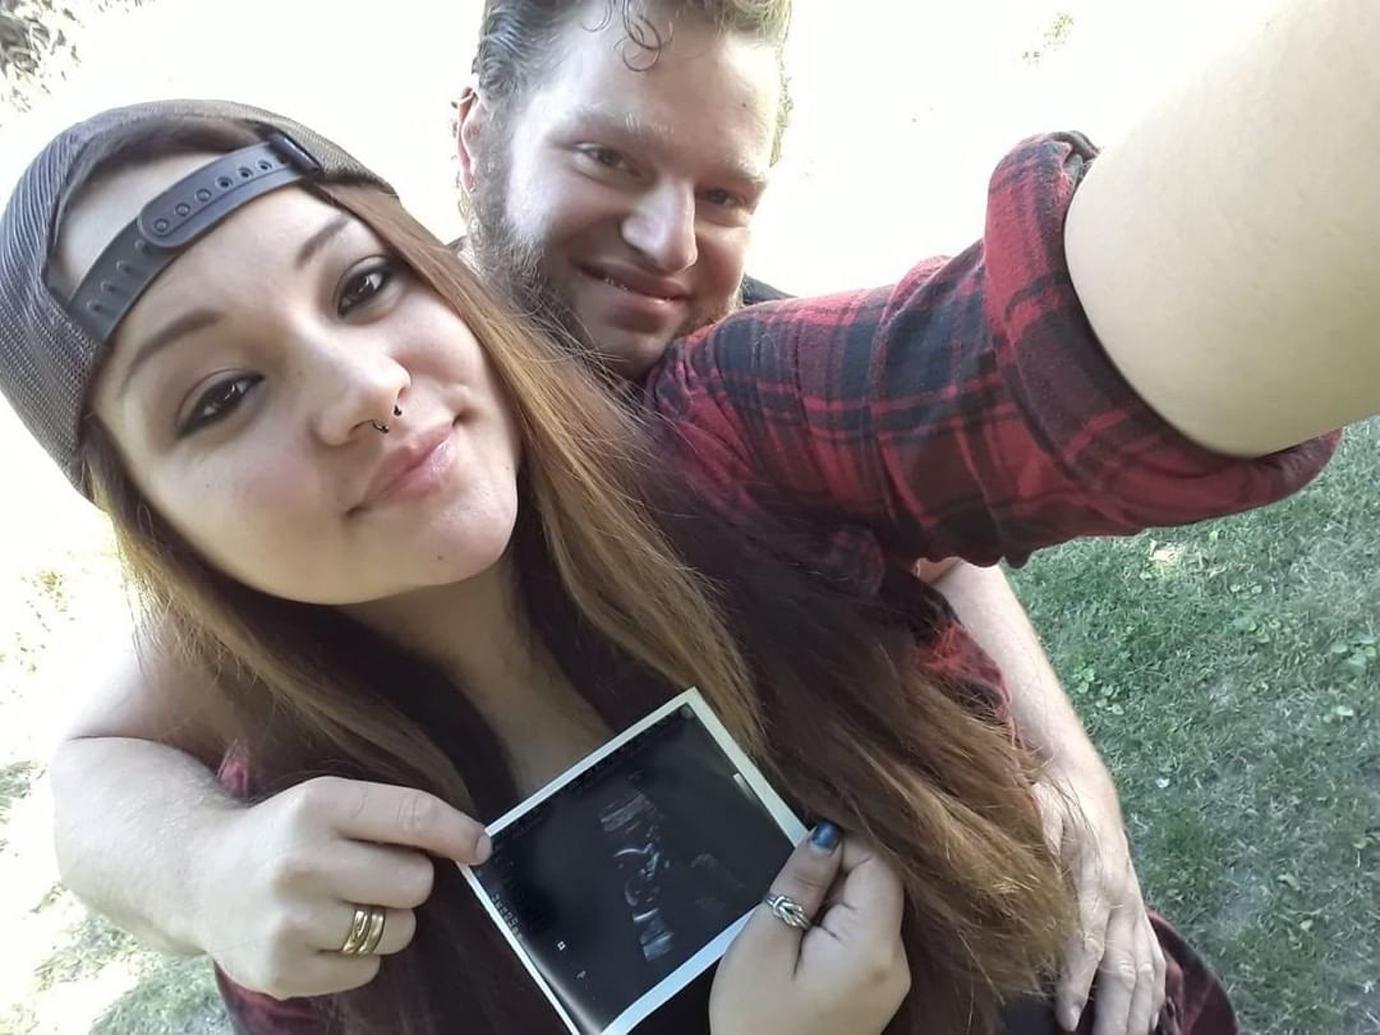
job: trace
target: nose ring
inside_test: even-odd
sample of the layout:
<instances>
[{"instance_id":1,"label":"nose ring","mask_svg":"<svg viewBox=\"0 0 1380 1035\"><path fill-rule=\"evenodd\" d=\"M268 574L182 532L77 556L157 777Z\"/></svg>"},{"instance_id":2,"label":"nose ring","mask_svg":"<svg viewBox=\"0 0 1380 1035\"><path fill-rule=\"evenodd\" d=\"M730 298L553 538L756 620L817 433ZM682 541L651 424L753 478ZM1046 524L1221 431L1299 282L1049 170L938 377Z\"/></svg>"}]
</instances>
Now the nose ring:
<instances>
[{"instance_id":1,"label":"nose ring","mask_svg":"<svg viewBox=\"0 0 1380 1035\"><path fill-rule=\"evenodd\" d=\"M377 431L383 434L388 434L391 430L391 424L374 419L369 421L370 425ZM404 414L399 406L394 405L392 415L395 418L399 418Z\"/></svg>"}]
</instances>

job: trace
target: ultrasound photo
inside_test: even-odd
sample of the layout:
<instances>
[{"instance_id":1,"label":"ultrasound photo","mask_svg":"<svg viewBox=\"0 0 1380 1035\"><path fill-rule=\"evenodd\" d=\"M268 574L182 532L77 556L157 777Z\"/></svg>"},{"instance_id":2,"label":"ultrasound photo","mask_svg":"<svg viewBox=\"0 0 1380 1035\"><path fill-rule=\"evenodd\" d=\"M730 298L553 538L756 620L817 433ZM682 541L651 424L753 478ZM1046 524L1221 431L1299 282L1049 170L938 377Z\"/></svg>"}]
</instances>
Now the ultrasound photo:
<instances>
[{"instance_id":1,"label":"ultrasound photo","mask_svg":"<svg viewBox=\"0 0 1380 1035\"><path fill-rule=\"evenodd\" d=\"M465 875L570 1030L583 1035L626 1032L718 960L805 831L693 689L681 695L589 757L488 828L494 845L490 860Z\"/></svg>"}]
</instances>

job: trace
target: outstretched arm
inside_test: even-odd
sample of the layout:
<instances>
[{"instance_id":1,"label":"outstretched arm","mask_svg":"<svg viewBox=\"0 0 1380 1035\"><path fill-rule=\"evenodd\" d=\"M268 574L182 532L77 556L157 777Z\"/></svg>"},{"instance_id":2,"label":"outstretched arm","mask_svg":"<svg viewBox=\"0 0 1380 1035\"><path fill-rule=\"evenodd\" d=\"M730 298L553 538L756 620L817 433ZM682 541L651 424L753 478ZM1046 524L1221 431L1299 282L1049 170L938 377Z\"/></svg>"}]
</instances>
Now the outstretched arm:
<instances>
[{"instance_id":1,"label":"outstretched arm","mask_svg":"<svg viewBox=\"0 0 1380 1035\"><path fill-rule=\"evenodd\" d=\"M1380 163L1380 6L1372 0L1284 0L1249 38L1159 103L1125 139L1109 146L1094 164L1070 205L1065 236L1069 268L1079 300L1112 362L1147 403L1188 438L1219 453L1262 456L1380 411L1380 197L1375 170Z\"/></svg>"},{"instance_id":2,"label":"outstretched arm","mask_svg":"<svg viewBox=\"0 0 1380 1035\"><path fill-rule=\"evenodd\" d=\"M875 531L889 558L911 565L920 558L960 557L976 564L1022 563L1037 549L1087 535L1129 535L1150 527L1184 524L1259 507L1296 490L1322 469L1336 441L1332 436L1313 439L1283 453L1246 459L1215 452L1183 436L1148 404L1116 369L1091 327L1066 265L1065 234L1068 206L1100 158L1084 137L1064 132L1025 140L1000 162L991 180L984 238L957 257L922 261L891 288L751 306L672 348L646 380L650 404L669 424L686 464L736 511L785 499L823 525L864 525Z\"/></svg>"}]
</instances>

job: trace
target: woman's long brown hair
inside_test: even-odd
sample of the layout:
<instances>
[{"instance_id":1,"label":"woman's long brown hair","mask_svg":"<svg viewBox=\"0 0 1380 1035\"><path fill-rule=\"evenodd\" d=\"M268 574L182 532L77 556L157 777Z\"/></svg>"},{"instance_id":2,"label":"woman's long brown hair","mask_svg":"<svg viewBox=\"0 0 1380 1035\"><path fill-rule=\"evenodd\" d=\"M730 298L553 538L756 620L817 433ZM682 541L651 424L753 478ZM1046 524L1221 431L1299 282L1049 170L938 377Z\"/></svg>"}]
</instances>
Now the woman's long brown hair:
<instances>
[{"instance_id":1,"label":"woman's long brown hair","mask_svg":"<svg viewBox=\"0 0 1380 1035\"><path fill-rule=\"evenodd\" d=\"M992 711L964 687L927 677L915 663L915 636L933 631L935 616L905 612L922 597L869 598L825 582L793 557L789 519L739 527L661 472L676 441L633 413L578 356L554 347L488 293L458 259L409 217L395 199L369 187L333 185L321 189L367 224L465 319L491 361L515 412L524 447L523 505L513 549L532 626L590 701L615 728L643 714L676 688L694 683L778 788L810 815L829 818L879 844L904 879L909 905L904 928L915 980L907 1003L889 1031L921 1032L991 1031L1002 998L1039 990L1057 960L1071 915L1067 881L1044 845L1029 791L1034 766ZM275 599L239 584L207 565L139 495L106 432L92 421L84 451L101 504L115 524L129 575L141 592L161 650L178 652L213 675L206 712L249 755L259 796L326 772L424 787L470 812L510 804L514 789L496 739L446 677L332 609ZM451 866L442 866L412 947L385 962L378 978L362 990L322 1000L323 1014L343 1031L543 1031L554 1022Z\"/></svg>"}]
</instances>

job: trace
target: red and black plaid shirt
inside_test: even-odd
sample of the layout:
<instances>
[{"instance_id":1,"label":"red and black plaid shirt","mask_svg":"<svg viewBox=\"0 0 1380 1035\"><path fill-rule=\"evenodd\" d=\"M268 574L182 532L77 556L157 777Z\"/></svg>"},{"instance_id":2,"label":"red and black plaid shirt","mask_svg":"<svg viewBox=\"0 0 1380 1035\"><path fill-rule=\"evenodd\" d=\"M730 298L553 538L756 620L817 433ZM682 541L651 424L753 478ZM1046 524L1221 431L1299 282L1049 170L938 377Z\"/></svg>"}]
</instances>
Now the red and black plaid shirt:
<instances>
[{"instance_id":1,"label":"red and black plaid shirt","mask_svg":"<svg viewBox=\"0 0 1380 1035\"><path fill-rule=\"evenodd\" d=\"M1148 408L1113 367L1098 343L1074 292L1064 257L1063 229L1069 203L1094 150L1077 134L1054 134L1024 141L1001 162L991 182L984 239L957 257L922 261L892 288L752 306L674 346L645 383L646 402L684 441L691 476L730 510L752 514L764 497L785 498L824 531L816 564L856 586L879 590L887 570L911 570L919 558L1022 563L1037 549L1077 537L1132 534L1148 527L1187 523L1257 507L1298 490L1322 469L1335 446L1335 435L1257 460L1222 457L1190 443ZM1237 1030L1224 995L1206 967L1162 922L1157 927L1170 961L1168 1031L1215 1033ZM920 662L938 674L984 685L1004 700L1000 673L953 619L925 648ZM303 1002L280 1003L221 981L233 1015L246 1031L279 1033L317 1030Z\"/></svg>"}]
</instances>

